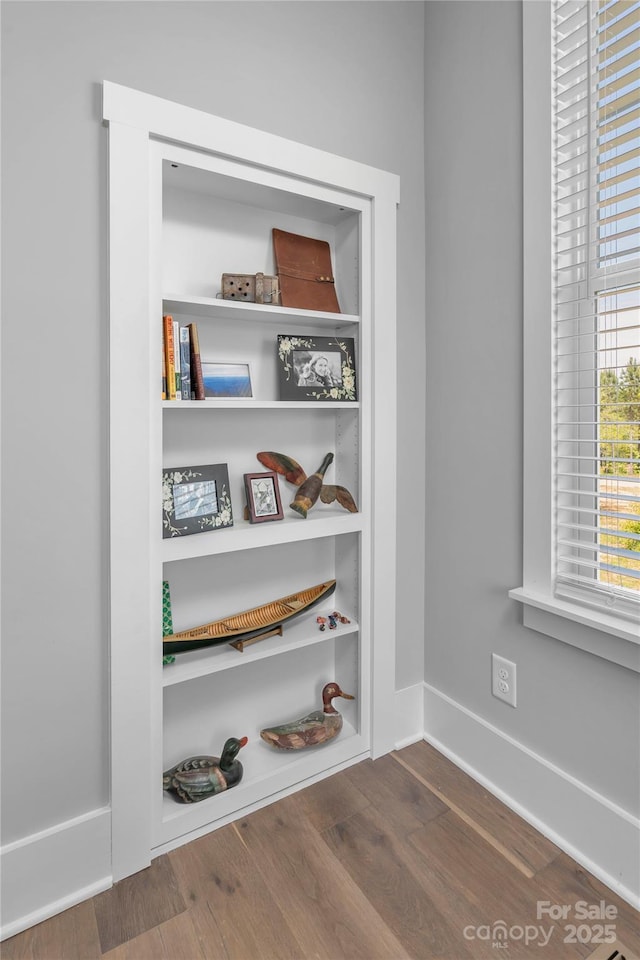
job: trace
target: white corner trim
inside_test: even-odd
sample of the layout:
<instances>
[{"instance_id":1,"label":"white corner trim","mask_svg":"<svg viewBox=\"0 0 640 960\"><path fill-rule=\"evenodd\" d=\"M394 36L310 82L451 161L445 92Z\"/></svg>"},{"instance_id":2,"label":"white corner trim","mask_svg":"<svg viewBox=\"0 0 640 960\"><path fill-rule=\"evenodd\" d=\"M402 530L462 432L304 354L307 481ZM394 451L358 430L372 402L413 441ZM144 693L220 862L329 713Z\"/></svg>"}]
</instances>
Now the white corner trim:
<instances>
[{"instance_id":1,"label":"white corner trim","mask_svg":"<svg viewBox=\"0 0 640 960\"><path fill-rule=\"evenodd\" d=\"M423 717L424 706L423 701L423 682L395 691L394 712L395 726L394 749L398 750L423 739L424 722Z\"/></svg>"},{"instance_id":2,"label":"white corner trim","mask_svg":"<svg viewBox=\"0 0 640 960\"><path fill-rule=\"evenodd\" d=\"M0 850L0 870L2 878L0 941L10 937L112 886L111 867L111 847L110 810L106 806L3 846Z\"/></svg>"},{"instance_id":3,"label":"white corner trim","mask_svg":"<svg viewBox=\"0 0 640 960\"><path fill-rule=\"evenodd\" d=\"M628 903L640 910L640 820L611 800L590 787L430 685L424 683L425 739Z\"/></svg>"}]
</instances>

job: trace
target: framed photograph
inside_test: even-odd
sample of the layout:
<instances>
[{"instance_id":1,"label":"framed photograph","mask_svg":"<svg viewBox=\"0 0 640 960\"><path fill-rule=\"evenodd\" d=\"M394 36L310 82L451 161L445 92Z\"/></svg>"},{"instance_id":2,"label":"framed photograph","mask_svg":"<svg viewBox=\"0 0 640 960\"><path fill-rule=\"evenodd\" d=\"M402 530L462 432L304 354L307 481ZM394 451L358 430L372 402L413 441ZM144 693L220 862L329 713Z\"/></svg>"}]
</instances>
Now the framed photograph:
<instances>
[{"instance_id":1,"label":"framed photograph","mask_svg":"<svg viewBox=\"0 0 640 960\"><path fill-rule=\"evenodd\" d=\"M244 477L250 523L255 523L273 520L280 520L284 517L281 501L277 476L274 472L246 473Z\"/></svg>"},{"instance_id":2,"label":"framed photograph","mask_svg":"<svg viewBox=\"0 0 640 960\"><path fill-rule=\"evenodd\" d=\"M169 538L190 535L233 525L233 521L229 489L228 469L226 464L207 465L172 468L163 470L162 483L163 538Z\"/></svg>"},{"instance_id":3,"label":"framed photograph","mask_svg":"<svg viewBox=\"0 0 640 960\"><path fill-rule=\"evenodd\" d=\"M279 396L281 400L357 401L355 353L353 338L278 335Z\"/></svg>"},{"instance_id":4,"label":"framed photograph","mask_svg":"<svg viewBox=\"0 0 640 960\"><path fill-rule=\"evenodd\" d=\"M201 361L205 395L205 399L212 398L252 398L252 389L249 363L229 363L213 362L202 359Z\"/></svg>"}]
</instances>

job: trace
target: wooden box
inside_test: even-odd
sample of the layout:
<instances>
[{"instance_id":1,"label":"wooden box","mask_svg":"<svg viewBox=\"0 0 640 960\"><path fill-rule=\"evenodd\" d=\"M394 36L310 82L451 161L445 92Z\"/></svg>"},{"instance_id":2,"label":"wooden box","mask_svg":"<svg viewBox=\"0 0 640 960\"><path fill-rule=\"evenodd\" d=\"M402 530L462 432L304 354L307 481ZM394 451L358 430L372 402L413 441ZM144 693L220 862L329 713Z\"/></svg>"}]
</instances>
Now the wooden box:
<instances>
[{"instance_id":1,"label":"wooden box","mask_svg":"<svg viewBox=\"0 0 640 960\"><path fill-rule=\"evenodd\" d=\"M279 281L277 276L269 276L262 273L251 275L222 274L222 295L224 299L265 304L280 305Z\"/></svg>"}]
</instances>

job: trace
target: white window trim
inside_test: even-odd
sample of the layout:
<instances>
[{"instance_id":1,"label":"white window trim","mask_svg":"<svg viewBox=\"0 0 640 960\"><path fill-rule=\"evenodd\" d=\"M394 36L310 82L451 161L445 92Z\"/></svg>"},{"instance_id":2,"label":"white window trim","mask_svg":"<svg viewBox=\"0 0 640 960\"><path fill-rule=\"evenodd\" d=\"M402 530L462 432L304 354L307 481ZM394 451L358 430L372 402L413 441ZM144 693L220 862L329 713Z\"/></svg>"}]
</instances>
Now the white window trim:
<instances>
[{"instance_id":1,"label":"white window trim","mask_svg":"<svg viewBox=\"0 0 640 960\"><path fill-rule=\"evenodd\" d=\"M523 7L523 264L524 357L523 474L523 586L509 592L509 596L523 604L523 622L525 626L621 665L640 672L640 625L579 604L556 598L553 593L552 426L552 324L539 321L541 317L552 317L552 245L550 212L552 205L551 134L551 95L552 73L550 30L551 2L524 0Z\"/></svg>"}]
</instances>

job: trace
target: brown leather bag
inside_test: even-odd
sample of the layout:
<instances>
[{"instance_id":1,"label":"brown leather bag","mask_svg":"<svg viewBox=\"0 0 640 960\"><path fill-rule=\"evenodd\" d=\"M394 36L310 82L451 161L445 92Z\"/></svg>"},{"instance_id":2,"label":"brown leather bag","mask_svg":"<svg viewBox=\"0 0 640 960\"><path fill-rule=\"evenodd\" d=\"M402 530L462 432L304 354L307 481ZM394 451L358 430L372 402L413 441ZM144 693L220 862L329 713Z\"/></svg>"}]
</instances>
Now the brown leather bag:
<instances>
[{"instance_id":1,"label":"brown leather bag","mask_svg":"<svg viewBox=\"0 0 640 960\"><path fill-rule=\"evenodd\" d=\"M273 227L273 237L275 261L280 284L281 305L285 306L329 312L341 312L337 299L331 261L330 247L328 242L289 233Z\"/></svg>"}]
</instances>

